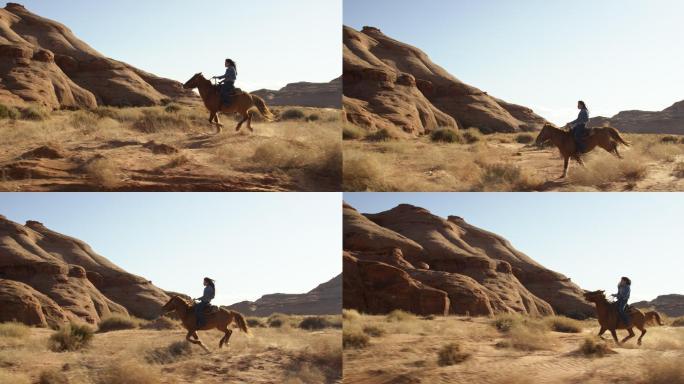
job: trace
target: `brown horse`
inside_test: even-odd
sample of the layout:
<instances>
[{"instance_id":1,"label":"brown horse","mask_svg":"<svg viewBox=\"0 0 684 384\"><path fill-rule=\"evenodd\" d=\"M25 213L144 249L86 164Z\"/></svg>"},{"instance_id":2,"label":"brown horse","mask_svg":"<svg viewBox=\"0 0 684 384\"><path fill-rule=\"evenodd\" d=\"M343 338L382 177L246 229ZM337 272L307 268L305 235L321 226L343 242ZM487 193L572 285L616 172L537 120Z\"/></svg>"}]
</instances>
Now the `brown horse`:
<instances>
[{"instance_id":1,"label":"brown horse","mask_svg":"<svg viewBox=\"0 0 684 384\"><path fill-rule=\"evenodd\" d=\"M205 330L216 329L225 333L219 343L219 348L229 344L229 340L232 334L232 330L227 327L232 323L235 322L239 328L250 337L251 333L242 314L221 308L216 312L205 315L206 323L203 327L198 328L194 311L193 305L182 298L178 296L174 296L161 308L166 312L175 311L187 331L186 340L194 344L200 345L205 351L209 352L208 348L202 343L197 334L197 330Z\"/></svg>"},{"instance_id":2,"label":"brown horse","mask_svg":"<svg viewBox=\"0 0 684 384\"><path fill-rule=\"evenodd\" d=\"M564 160L564 170L561 179L567 176L570 158L574 159L581 165L585 165L576 148L575 141L572 132L557 128L550 124L545 124L536 139L535 144L540 145L549 141L558 148ZM591 128L589 135L585 138L586 148L586 153L591 152L595 147L600 147L620 158L622 158L618 150L618 145L622 144L628 147L630 143L624 140L617 129L605 126L607 127Z\"/></svg>"},{"instance_id":3,"label":"brown horse","mask_svg":"<svg viewBox=\"0 0 684 384\"><path fill-rule=\"evenodd\" d=\"M646 321L645 319L646 324L651 325L658 325L662 326L665 325L662 321L660 316L658 312L654 311L649 311L644 314Z\"/></svg>"},{"instance_id":4,"label":"brown horse","mask_svg":"<svg viewBox=\"0 0 684 384\"><path fill-rule=\"evenodd\" d=\"M212 85L210 80L206 79L201 73L197 73L188 81L182 86L187 89L198 89L205 106L210 112L209 120L210 124L216 124L217 129L217 133L220 133L223 126L219 121L218 114L220 112L227 114L238 112L242 118L235 129L238 131L246 120L248 129L253 132L251 125L253 108L256 108L266 120L272 121L275 117L266 105L263 99L258 96L244 92L236 94L232 96L232 102L228 105L223 105L218 87Z\"/></svg>"},{"instance_id":5,"label":"brown horse","mask_svg":"<svg viewBox=\"0 0 684 384\"><path fill-rule=\"evenodd\" d=\"M636 335L632 329L635 326L642 332L638 339L638 344L641 345L643 337L646 333L645 325L646 321L646 316L638 308L630 307L628 315L633 326L628 327L621 321L618 315L617 308L614 304L609 302L606 298L603 290L589 292L585 292L584 297L588 302L593 302L596 306L600 328L598 336L602 338L606 330L610 331L616 343L621 344L625 342ZM622 341L618 341L616 333L616 329L626 329L629 333Z\"/></svg>"}]
</instances>

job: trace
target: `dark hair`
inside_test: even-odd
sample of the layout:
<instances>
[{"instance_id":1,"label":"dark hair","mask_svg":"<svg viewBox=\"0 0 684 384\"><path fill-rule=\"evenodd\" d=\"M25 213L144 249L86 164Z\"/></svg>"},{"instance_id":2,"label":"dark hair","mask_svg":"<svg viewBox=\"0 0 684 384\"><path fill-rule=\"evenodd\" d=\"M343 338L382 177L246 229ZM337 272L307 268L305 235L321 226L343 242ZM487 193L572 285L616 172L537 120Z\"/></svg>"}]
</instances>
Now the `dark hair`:
<instances>
[{"instance_id":1,"label":"dark hair","mask_svg":"<svg viewBox=\"0 0 684 384\"><path fill-rule=\"evenodd\" d=\"M209 285L213 288L215 288L214 280L210 279L212 278L205 277L204 280Z\"/></svg>"},{"instance_id":2,"label":"dark hair","mask_svg":"<svg viewBox=\"0 0 684 384\"><path fill-rule=\"evenodd\" d=\"M235 61L232 61L234 60L228 58L228 59L224 60L237 70L237 67Z\"/></svg>"},{"instance_id":3,"label":"dark hair","mask_svg":"<svg viewBox=\"0 0 684 384\"><path fill-rule=\"evenodd\" d=\"M588 109L585 102L581 100L579 100L578 103L581 104L583 110L584 109Z\"/></svg>"},{"instance_id":4,"label":"dark hair","mask_svg":"<svg viewBox=\"0 0 684 384\"><path fill-rule=\"evenodd\" d=\"M632 286L631 285L631 281L628 277L624 277L624 275L621 279L625 281L627 284L628 285Z\"/></svg>"}]
</instances>

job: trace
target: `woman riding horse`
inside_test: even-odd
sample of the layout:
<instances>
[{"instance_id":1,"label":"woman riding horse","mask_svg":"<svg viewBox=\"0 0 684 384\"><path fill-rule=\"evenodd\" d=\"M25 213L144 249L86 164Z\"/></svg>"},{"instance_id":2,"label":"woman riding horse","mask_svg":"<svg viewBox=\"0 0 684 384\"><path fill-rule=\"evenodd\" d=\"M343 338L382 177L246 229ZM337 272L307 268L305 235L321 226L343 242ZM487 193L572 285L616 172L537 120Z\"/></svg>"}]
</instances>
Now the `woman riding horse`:
<instances>
[{"instance_id":1,"label":"woman riding horse","mask_svg":"<svg viewBox=\"0 0 684 384\"><path fill-rule=\"evenodd\" d=\"M586 152L586 146L584 142L584 138L587 132L586 125L589 121L589 113L586 104L580 100L577 104L577 108L580 109L577 119L567 124L569 126L570 126L573 133L578 154Z\"/></svg>"},{"instance_id":2,"label":"woman riding horse","mask_svg":"<svg viewBox=\"0 0 684 384\"><path fill-rule=\"evenodd\" d=\"M631 323L627 311L627 303L630 296L631 288L631 280L627 277L622 277L618 285L618 293L610 295L617 298L617 308L620 318L627 327L631 327Z\"/></svg>"},{"instance_id":3,"label":"woman riding horse","mask_svg":"<svg viewBox=\"0 0 684 384\"><path fill-rule=\"evenodd\" d=\"M216 79L223 80L219 83L221 87L221 97L224 103L228 100L228 96L229 96L235 92L234 84L236 80L237 75L237 71L236 64L233 60L228 58L225 62L226 71L224 75L220 76L215 76L211 79Z\"/></svg>"},{"instance_id":4,"label":"woman riding horse","mask_svg":"<svg viewBox=\"0 0 684 384\"><path fill-rule=\"evenodd\" d=\"M204 314L205 309L210 306L210 302L215 296L215 285L214 281L206 276L203 281L204 288L203 295L199 298L193 300L200 301L195 304L194 310L196 318L197 326L199 328L203 327L206 323L206 320Z\"/></svg>"}]
</instances>

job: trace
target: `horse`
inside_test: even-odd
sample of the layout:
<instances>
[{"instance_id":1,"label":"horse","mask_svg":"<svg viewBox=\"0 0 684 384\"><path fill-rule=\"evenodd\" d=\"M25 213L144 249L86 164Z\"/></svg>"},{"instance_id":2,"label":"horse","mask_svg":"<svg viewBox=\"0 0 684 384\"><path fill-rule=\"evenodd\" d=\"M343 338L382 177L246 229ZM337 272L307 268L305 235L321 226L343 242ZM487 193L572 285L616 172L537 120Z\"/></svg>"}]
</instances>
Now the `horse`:
<instances>
[{"instance_id":1,"label":"horse","mask_svg":"<svg viewBox=\"0 0 684 384\"><path fill-rule=\"evenodd\" d=\"M587 301L595 303L597 311L600 328L598 336L602 339L606 330L610 330L616 344L622 344L636 335L632 329L635 326L642 332L638 339L637 344L641 346L643 337L647 332L645 328L646 318L643 312L636 308L630 306L628 314L632 324L630 327L627 327L618 316L617 307L608 301L605 296L605 291L600 290L591 292L587 291L583 295ZM616 333L616 329L626 329L629 333L622 341L618 341Z\"/></svg>"},{"instance_id":2,"label":"horse","mask_svg":"<svg viewBox=\"0 0 684 384\"><path fill-rule=\"evenodd\" d=\"M233 322L248 336L252 335L242 314L237 312L221 308L216 312L205 315L206 320L206 324L200 328L197 327L196 317L194 311L193 304L178 296L172 296L170 299L162 308L165 313L175 311L187 331L186 340L194 344L200 345L205 351L209 352L209 350L202 342L199 338L197 331L215 329L224 332L224 335L219 342L219 350L225 343L226 347L232 334L232 330L227 327Z\"/></svg>"},{"instance_id":3,"label":"horse","mask_svg":"<svg viewBox=\"0 0 684 384\"><path fill-rule=\"evenodd\" d=\"M645 319L646 324L653 325L658 325L662 326L665 325L662 321L660 316L658 312L654 311L649 311L644 314L645 316L646 321Z\"/></svg>"},{"instance_id":4,"label":"horse","mask_svg":"<svg viewBox=\"0 0 684 384\"><path fill-rule=\"evenodd\" d=\"M232 100L230 104L224 105L222 101L219 89L210 83L212 82L205 78L201 72L196 74L182 86L186 89L198 89L204 104L210 113L209 120L209 124L216 124L217 130L216 134L221 133L223 125L219 122L218 113L221 112L226 114L238 112L242 118L236 127L236 131L240 130L243 123L247 121L247 127L250 131L254 131L251 126L252 116L252 110L255 106L263 117L268 121L272 121L276 118L266 105L264 101L261 97L244 92L238 93L231 96Z\"/></svg>"},{"instance_id":5,"label":"horse","mask_svg":"<svg viewBox=\"0 0 684 384\"><path fill-rule=\"evenodd\" d=\"M534 143L539 146L549 141L558 148L564 160L564 170L561 179L566 178L568 171L570 158L575 159L580 165L584 165L581 155L577 150L574 138L572 132L560 129L548 123L543 126ZM598 128L591 128L589 136L585 137L586 153L590 152L598 146L619 158L623 158L618 150L618 144L630 146L630 143L625 140L616 128L607 126Z\"/></svg>"}]
</instances>

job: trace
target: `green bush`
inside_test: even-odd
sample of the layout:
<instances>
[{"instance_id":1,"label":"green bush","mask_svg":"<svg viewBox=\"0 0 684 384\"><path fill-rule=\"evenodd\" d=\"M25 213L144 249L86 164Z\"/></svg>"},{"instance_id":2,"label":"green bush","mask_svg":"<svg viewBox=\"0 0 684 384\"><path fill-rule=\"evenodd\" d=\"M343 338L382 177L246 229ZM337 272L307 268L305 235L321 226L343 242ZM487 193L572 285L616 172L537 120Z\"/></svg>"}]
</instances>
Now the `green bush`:
<instances>
[{"instance_id":1,"label":"green bush","mask_svg":"<svg viewBox=\"0 0 684 384\"><path fill-rule=\"evenodd\" d=\"M93 329L86 325L72 323L62 327L50 336L49 341L49 348L53 351L57 352L70 351L75 351L83 348L89 345L94 335Z\"/></svg>"},{"instance_id":2,"label":"green bush","mask_svg":"<svg viewBox=\"0 0 684 384\"><path fill-rule=\"evenodd\" d=\"M15 107L7 106L0 104L0 119L11 119L13 120L18 119L21 117L21 113Z\"/></svg>"}]
</instances>

